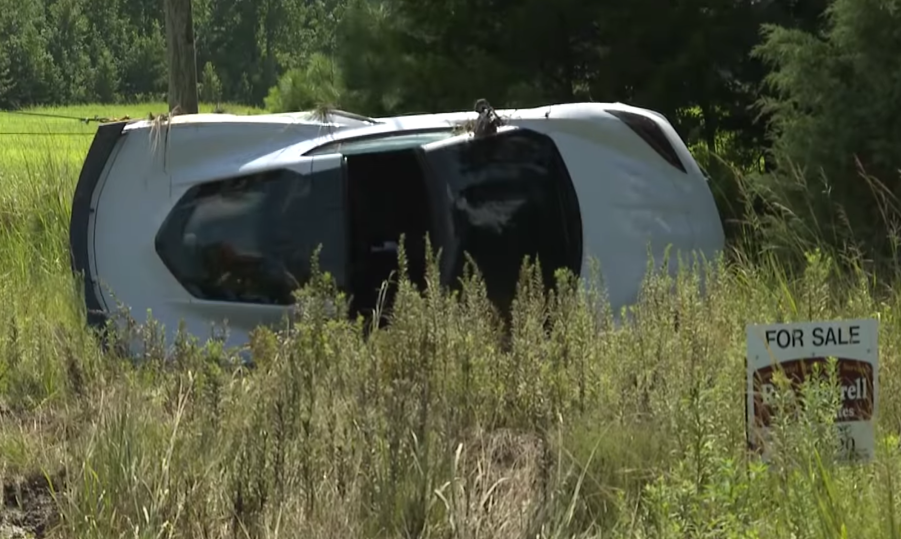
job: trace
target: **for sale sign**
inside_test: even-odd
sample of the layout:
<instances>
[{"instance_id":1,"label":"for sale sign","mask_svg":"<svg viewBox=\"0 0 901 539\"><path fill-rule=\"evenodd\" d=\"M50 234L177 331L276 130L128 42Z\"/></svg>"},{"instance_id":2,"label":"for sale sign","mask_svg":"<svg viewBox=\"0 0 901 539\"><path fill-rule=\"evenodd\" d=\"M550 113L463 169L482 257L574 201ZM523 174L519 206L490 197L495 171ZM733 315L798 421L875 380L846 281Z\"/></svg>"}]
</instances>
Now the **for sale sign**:
<instances>
[{"instance_id":1,"label":"for sale sign","mask_svg":"<svg viewBox=\"0 0 901 539\"><path fill-rule=\"evenodd\" d=\"M868 460L873 457L875 442L874 422L877 405L878 371L878 321L871 319L856 320L765 325L751 325L747 327L747 408L748 436L751 447L766 453L767 431L773 416L773 399L776 393L774 374L781 371L796 389L816 372L825 374L827 358L837 359L837 377L841 387L841 407L835 420L840 432L844 458L850 460Z\"/></svg>"}]
</instances>

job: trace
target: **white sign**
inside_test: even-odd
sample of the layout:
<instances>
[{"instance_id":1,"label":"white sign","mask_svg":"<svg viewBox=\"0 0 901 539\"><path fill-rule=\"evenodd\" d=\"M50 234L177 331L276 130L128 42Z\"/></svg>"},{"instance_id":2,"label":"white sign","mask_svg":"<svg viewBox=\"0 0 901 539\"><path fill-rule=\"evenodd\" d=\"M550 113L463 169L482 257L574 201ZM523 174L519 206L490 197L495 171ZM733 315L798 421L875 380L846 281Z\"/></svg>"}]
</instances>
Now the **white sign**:
<instances>
[{"instance_id":1,"label":"white sign","mask_svg":"<svg viewBox=\"0 0 901 539\"><path fill-rule=\"evenodd\" d=\"M875 446L874 423L878 400L878 321L874 319L849 320L765 325L748 325L747 330L747 411L748 439L752 448L759 449L766 457L765 442L772 411L769 406L775 387L772 381L774 372L781 370L797 387L813 373L813 365L822 363L824 372L827 358L834 357L837 361L837 376L841 385L842 406L835 420L840 432L844 459L869 460L873 458Z\"/></svg>"}]
</instances>

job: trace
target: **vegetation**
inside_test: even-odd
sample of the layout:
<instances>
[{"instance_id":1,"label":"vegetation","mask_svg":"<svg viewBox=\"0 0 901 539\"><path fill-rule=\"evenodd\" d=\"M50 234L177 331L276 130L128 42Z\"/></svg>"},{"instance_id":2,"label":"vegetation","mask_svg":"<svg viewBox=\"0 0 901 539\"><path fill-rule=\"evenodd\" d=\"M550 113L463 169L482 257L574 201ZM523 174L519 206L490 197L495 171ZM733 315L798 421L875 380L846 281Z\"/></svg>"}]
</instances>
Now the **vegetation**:
<instances>
[{"instance_id":1,"label":"vegetation","mask_svg":"<svg viewBox=\"0 0 901 539\"><path fill-rule=\"evenodd\" d=\"M729 235L729 250L707 277L706 295L697 293L697 275L712 268L686 268L676 285L651 274L631 325L613 326L598 287L580 288L561 274L561 293L546 298L525 266L512 328L506 336L488 308L476 274L460 296L402 286L393 324L368 336L360 324L315 309L337 293L323 274L301 292L306 314L280 333L259 330L251 346L256 368L240 367L232 352L182 339L172 350L161 346L152 323L144 327L147 352L137 363L102 351L84 326L83 304L69 270L67 231L72 191L96 122L0 112L0 364L0 536L99 537L691 537L894 538L900 534L901 410L898 237L898 93L900 0L687 1L649 0L601 3L584 0L475 3L456 0L199 0L194 3L203 110L248 113L336 106L369 115L469 108L479 96L502 108L579 100L625 101L665 113L708 171ZM165 64L161 9L143 0L0 0L0 109L81 118L139 116L164 112ZM746 323L873 316L880 318L880 379L876 461L859 467L832 464L831 392L811 388L810 405L776 428L777 451L768 466L747 451L744 436L744 328Z\"/></svg>"},{"instance_id":2,"label":"vegetation","mask_svg":"<svg viewBox=\"0 0 901 539\"><path fill-rule=\"evenodd\" d=\"M4 147L0 294L6 307L0 344L0 469L5 506L0 512L0 537L26 531L46 537L324 537L347 536L384 537L895 537L901 455L897 426L901 416L896 355L901 343L898 320L901 296L887 286L875 286L863 269L848 274L825 255L813 252L799 276L787 277L779 265L725 262L684 272L673 297L668 277L650 275L633 325L614 328L598 287L580 288L562 274L560 295L546 297L525 265L509 341L503 337L475 273L459 297L432 290L421 296L405 283L401 288L393 325L364 339L364 327L314 308L337 296L326 276L319 276L300 293L305 315L281 333L260 330L252 341L253 369L241 368L231 352L184 337L171 350L162 347L152 322L144 327L147 354L137 363L102 352L84 328L82 305L67 266L68 204L88 137L51 136L41 149L32 138L14 136ZM880 316L881 379L877 461L862 467L836 467L829 458L836 444L828 425L830 393L777 430L778 452L769 467L747 452L744 437L744 326L747 322ZM16 127L29 132L51 131L62 120L28 119ZM711 268L704 297L697 293L696 276ZM100 108L57 110L64 115L91 116ZM68 152L58 149L75 138Z\"/></svg>"}]
</instances>

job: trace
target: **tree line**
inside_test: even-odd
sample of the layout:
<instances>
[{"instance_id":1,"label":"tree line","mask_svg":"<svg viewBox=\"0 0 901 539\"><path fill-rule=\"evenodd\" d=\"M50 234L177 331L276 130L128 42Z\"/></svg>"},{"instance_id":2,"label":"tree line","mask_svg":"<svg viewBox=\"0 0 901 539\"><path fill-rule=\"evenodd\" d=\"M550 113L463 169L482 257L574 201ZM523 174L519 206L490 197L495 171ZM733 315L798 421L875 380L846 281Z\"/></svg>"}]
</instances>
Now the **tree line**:
<instances>
[{"instance_id":1,"label":"tree line","mask_svg":"<svg viewBox=\"0 0 901 539\"><path fill-rule=\"evenodd\" d=\"M800 252L825 240L832 246L861 245L876 257L893 256L894 196L899 189L901 126L901 0L447 0L194 0L195 34L201 101L262 105L275 112L332 106L372 115L470 109L478 97L505 108L575 101L623 101L665 114L713 177L725 218L746 237L748 226L759 232L755 252L769 248ZM0 109L50 104L163 100L167 87L163 2L159 0L0 0Z\"/></svg>"}]
</instances>

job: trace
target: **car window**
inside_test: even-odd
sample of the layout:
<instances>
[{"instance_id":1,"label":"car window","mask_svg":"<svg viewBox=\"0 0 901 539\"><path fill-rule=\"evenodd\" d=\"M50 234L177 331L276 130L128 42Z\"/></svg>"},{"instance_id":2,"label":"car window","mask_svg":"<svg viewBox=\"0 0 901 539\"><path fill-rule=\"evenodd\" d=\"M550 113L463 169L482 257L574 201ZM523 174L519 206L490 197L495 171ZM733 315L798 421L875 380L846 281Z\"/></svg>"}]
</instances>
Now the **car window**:
<instances>
[{"instance_id":1,"label":"car window","mask_svg":"<svg viewBox=\"0 0 901 539\"><path fill-rule=\"evenodd\" d=\"M489 295L502 309L508 308L512 301L522 262L525 256L540 258L545 283L549 288L555 284L554 273L559 268L566 268L576 273L580 270L582 253L581 223L578 202L567 168L553 140L547 136L525 128L478 139L425 150L426 158L432 173L443 177L449 188L452 235L454 239L455 277L462 273L465 252L472 256L484 276Z\"/></svg>"},{"instance_id":2,"label":"car window","mask_svg":"<svg viewBox=\"0 0 901 539\"><path fill-rule=\"evenodd\" d=\"M418 147L422 145L452 137L454 133L450 129L441 131L425 132L411 134L407 133L402 134L392 133L386 135L370 136L332 142L309 151L304 155L316 155L334 153L340 153L344 155L387 151Z\"/></svg>"},{"instance_id":3,"label":"car window","mask_svg":"<svg viewBox=\"0 0 901 539\"><path fill-rule=\"evenodd\" d=\"M343 169L334 169L310 175L288 170L277 170L260 174L195 186L182 197L164 223L156 239L156 251L177 280L195 297L211 300L285 305L293 302L292 292L309 281L310 257L321 242L320 268L333 274L341 287L345 278L346 254Z\"/></svg>"}]
</instances>

